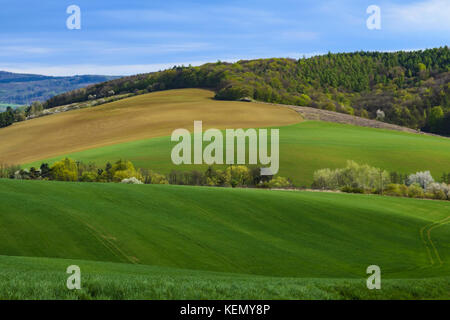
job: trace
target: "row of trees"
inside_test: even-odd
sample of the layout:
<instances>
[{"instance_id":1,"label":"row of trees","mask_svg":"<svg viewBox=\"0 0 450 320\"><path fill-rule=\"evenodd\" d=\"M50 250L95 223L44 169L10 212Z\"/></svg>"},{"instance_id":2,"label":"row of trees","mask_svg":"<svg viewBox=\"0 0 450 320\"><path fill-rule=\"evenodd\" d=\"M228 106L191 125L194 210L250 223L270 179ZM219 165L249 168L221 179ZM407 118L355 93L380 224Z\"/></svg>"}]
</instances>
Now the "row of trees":
<instances>
[{"instance_id":1,"label":"row of trees","mask_svg":"<svg viewBox=\"0 0 450 320\"><path fill-rule=\"evenodd\" d=\"M167 177L169 184L208 186L235 187L250 187L273 188L287 188L293 186L289 179L279 176L261 176L260 171L262 170L257 167L249 167L242 165L236 165L234 166L229 166L224 169L216 169L210 166L205 172L195 171L179 171L173 170Z\"/></svg>"},{"instance_id":2,"label":"row of trees","mask_svg":"<svg viewBox=\"0 0 450 320\"><path fill-rule=\"evenodd\" d=\"M167 175L158 173L148 169L136 169L130 161L120 160L112 164L108 162L105 167L99 167L94 163L85 163L66 158L56 162L50 166L46 163L41 164L39 169L32 167L28 170L15 166L0 166L0 178L24 179L29 180L46 180L67 181L90 182L117 182L130 183L191 185L204 186L239 187L285 188L292 186L291 182L286 178L278 176L261 176L259 167L249 167L242 165L229 166L223 169L217 169L210 167L204 172L195 170L189 171L181 171L173 170Z\"/></svg>"},{"instance_id":3,"label":"row of trees","mask_svg":"<svg viewBox=\"0 0 450 320\"><path fill-rule=\"evenodd\" d=\"M410 175L411 174L407 174L396 172L397 171L393 171L389 173L390 175L390 179L391 183L400 184L406 184L408 183L408 179ZM450 184L450 173L448 173L444 172L440 178L440 182L448 184Z\"/></svg>"},{"instance_id":4,"label":"row of trees","mask_svg":"<svg viewBox=\"0 0 450 320\"><path fill-rule=\"evenodd\" d=\"M348 161L345 168L331 169L320 169L314 173L314 180L312 187L317 189L336 190L353 193L370 193L418 198L426 198L444 200L450 200L450 187L449 182L450 174L444 173L442 179L441 183L436 182L429 171L419 172L408 175L403 175L395 172L389 173L387 171L367 165L361 165L353 161Z\"/></svg>"},{"instance_id":5,"label":"row of trees","mask_svg":"<svg viewBox=\"0 0 450 320\"><path fill-rule=\"evenodd\" d=\"M15 166L0 165L0 178L89 182L117 182L137 184L168 184L206 186L235 187L284 188L289 188L293 186L289 179L279 176L261 176L260 168L241 165L235 165L220 169L210 166L204 172L196 170L188 171L181 171L173 170L167 175L158 173L148 169L136 169L130 161L120 160L112 164L108 162L105 167L100 168L94 163L85 163L66 158L50 166L44 162L38 169L32 167L28 170ZM316 189L331 190L340 190L344 192L359 193L371 193L398 196L450 200L450 173L443 173L441 182L436 182L429 171L419 172L408 175L391 172L366 165L362 165L352 161L348 161L346 167L335 169L320 169L315 172L312 187Z\"/></svg>"}]
</instances>

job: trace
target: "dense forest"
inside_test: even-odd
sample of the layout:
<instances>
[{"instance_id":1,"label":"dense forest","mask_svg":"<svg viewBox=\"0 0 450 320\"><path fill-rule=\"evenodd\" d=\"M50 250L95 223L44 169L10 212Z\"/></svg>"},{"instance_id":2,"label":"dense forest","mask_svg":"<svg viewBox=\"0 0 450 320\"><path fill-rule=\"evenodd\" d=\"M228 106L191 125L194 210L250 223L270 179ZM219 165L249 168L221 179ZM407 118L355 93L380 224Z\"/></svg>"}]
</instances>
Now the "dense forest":
<instances>
[{"instance_id":1,"label":"dense forest","mask_svg":"<svg viewBox=\"0 0 450 320\"><path fill-rule=\"evenodd\" d=\"M217 99L231 100L250 99L274 103L299 105L335 111L383 121L439 134L450 135L450 49L446 47L418 51L333 53L298 60L276 58L270 59L244 60L233 63L216 62L197 67L187 66L178 66L168 70L122 78L86 87L52 97L43 104L43 108L47 108L109 96L112 91L116 94L129 93L140 94L167 89L201 87L215 90Z\"/></svg>"}]
</instances>

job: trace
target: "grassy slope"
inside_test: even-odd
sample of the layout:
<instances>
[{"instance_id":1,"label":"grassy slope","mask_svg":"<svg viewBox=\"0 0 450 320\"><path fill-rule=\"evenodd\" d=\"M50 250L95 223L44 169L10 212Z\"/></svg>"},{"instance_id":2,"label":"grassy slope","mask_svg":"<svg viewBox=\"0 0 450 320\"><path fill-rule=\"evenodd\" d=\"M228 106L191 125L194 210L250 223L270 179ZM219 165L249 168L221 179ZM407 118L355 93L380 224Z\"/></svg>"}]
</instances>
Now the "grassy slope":
<instances>
[{"instance_id":1,"label":"grassy slope","mask_svg":"<svg viewBox=\"0 0 450 320\"><path fill-rule=\"evenodd\" d=\"M332 123L313 121L307 121L297 124L280 128L280 174L291 178L299 186L311 184L314 171L321 168L329 167L334 168L344 166L347 160L354 160L362 163L366 163L389 170L405 173L410 173L422 170L430 170L435 178L440 178L443 172L450 172L450 139L446 138L361 127ZM139 168L150 168L158 172L167 173L174 169L205 169L205 166L174 166L170 160L171 148L176 144L169 141L171 137L161 137L120 144L68 154L72 158L79 160L96 162L100 165L122 158L131 160ZM61 156L45 160L51 162L61 159ZM41 160L30 165L40 166Z\"/></svg>"},{"instance_id":2,"label":"grassy slope","mask_svg":"<svg viewBox=\"0 0 450 320\"><path fill-rule=\"evenodd\" d=\"M77 260L0 256L0 299L199 299L376 299L449 299L448 290L450 286L450 278L414 279L382 279L382 290L367 290L364 279L318 279L267 277L240 274L222 273L126 264ZM69 291L65 286L68 275L64 272L69 265L78 265L81 270L81 290Z\"/></svg>"},{"instance_id":3,"label":"grassy slope","mask_svg":"<svg viewBox=\"0 0 450 320\"><path fill-rule=\"evenodd\" d=\"M141 139L170 135L175 128L188 128L192 129L194 120L203 120L204 127L226 128L255 127L293 124L301 121L301 117L294 111L288 108L254 103L212 100L214 92L198 89L184 89L180 90L171 90L132 97L96 107L67 112L17 123L9 127L0 129L0 162L15 163L24 163L72 152Z\"/></svg>"},{"instance_id":4,"label":"grassy slope","mask_svg":"<svg viewBox=\"0 0 450 320\"><path fill-rule=\"evenodd\" d=\"M100 184L0 180L0 254L5 255L65 258L135 263L166 267L272 276L312 278L363 278L367 265L376 264L381 267L384 279L403 278L421 278L450 275L449 224L434 228L430 235L443 263L432 266L420 233L421 228L449 216L449 202L361 195L240 189L207 188L172 186Z\"/></svg>"}]
</instances>

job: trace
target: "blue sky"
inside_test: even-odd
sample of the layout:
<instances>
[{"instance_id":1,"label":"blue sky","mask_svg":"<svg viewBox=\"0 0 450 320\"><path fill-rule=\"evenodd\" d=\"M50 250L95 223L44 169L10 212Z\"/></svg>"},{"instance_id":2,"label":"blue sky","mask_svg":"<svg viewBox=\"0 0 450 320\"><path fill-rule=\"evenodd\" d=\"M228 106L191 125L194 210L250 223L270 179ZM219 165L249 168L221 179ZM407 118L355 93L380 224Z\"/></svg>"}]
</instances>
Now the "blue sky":
<instances>
[{"instance_id":1,"label":"blue sky","mask_svg":"<svg viewBox=\"0 0 450 320\"><path fill-rule=\"evenodd\" d=\"M0 70L56 75L93 74L125 75L160 70L177 64L198 65L207 62L273 57L291 57L296 58L330 52L345 52L361 50L372 50L387 51L421 49L448 45L450 38L450 0L383 1L373 0L307 1L281 0L222 1L184 0L180 1L94 0L0 0ZM381 30L369 30L366 26L367 15L366 10L369 5L378 5L381 9ZM69 30L66 26L67 15L66 10L69 5L78 5L81 10L81 30Z\"/></svg>"}]
</instances>

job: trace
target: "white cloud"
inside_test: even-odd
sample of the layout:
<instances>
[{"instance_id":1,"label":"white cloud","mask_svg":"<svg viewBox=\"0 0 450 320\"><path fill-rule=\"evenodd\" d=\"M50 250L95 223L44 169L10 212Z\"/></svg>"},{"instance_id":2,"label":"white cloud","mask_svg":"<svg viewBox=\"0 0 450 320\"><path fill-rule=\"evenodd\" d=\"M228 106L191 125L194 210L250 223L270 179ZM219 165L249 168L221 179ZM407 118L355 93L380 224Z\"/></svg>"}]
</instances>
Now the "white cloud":
<instances>
[{"instance_id":1,"label":"white cloud","mask_svg":"<svg viewBox=\"0 0 450 320\"><path fill-rule=\"evenodd\" d=\"M192 8L180 7L169 10L147 10L149 9L139 10L132 9L124 10L102 10L98 13L104 17L117 21L126 22L131 24L140 23L144 23L148 24L165 22L189 24L202 24L208 21L218 23L222 23L231 24L235 26L255 24L256 25L266 24L271 25L276 25L297 24L297 21L290 20L285 17L280 16L269 10L264 10L253 8L226 6L222 6L212 5L212 6L190 7Z\"/></svg>"},{"instance_id":2,"label":"white cloud","mask_svg":"<svg viewBox=\"0 0 450 320\"><path fill-rule=\"evenodd\" d=\"M95 52L105 54L115 54L119 53L134 54L161 54L170 53L189 52L193 52L212 48L212 46L207 43L180 43L176 44L160 44L148 46L138 46L116 47L111 46L103 48L98 49L94 48Z\"/></svg>"},{"instance_id":3,"label":"white cloud","mask_svg":"<svg viewBox=\"0 0 450 320\"><path fill-rule=\"evenodd\" d=\"M284 31L279 34L282 38L294 41L295 40L316 40L319 38L319 34L317 32L303 31Z\"/></svg>"},{"instance_id":4,"label":"white cloud","mask_svg":"<svg viewBox=\"0 0 450 320\"><path fill-rule=\"evenodd\" d=\"M28 46L0 46L0 56L16 56L19 54L24 54L43 55L48 54L53 52L55 50L51 48L40 47Z\"/></svg>"},{"instance_id":5,"label":"white cloud","mask_svg":"<svg viewBox=\"0 0 450 320\"><path fill-rule=\"evenodd\" d=\"M114 65L77 64L69 65L54 65L28 64L0 64L0 70L18 73L36 74L54 76L66 76L91 74L102 75L112 75L125 76L158 71L171 68L176 65L193 66L198 66L220 60L223 62L228 62L233 63L239 60L246 60L277 57L288 57L297 59L304 57L310 57L325 54L322 52L312 52L306 53L292 52L290 53L281 53L268 56L260 55L251 55L235 57L213 58L203 61L195 61L173 62L166 63L144 64Z\"/></svg>"},{"instance_id":6,"label":"white cloud","mask_svg":"<svg viewBox=\"0 0 450 320\"><path fill-rule=\"evenodd\" d=\"M85 64L63 65L54 66L31 64L0 64L0 70L18 73L38 74L42 75L57 76L86 75L86 74L107 75L132 75L142 73L152 72L167 69L177 65L186 65L184 66L190 65L197 66L211 61L194 61L192 62L177 62L153 64L114 65L103 65Z\"/></svg>"},{"instance_id":7,"label":"white cloud","mask_svg":"<svg viewBox=\"0 0 450 320\"><path fill-rule=\"evenodd\" d=\"M182 14L178 11L174 12L169 12L161 10L141 10L129 9L125 10L121 9L122 10L105 10L99 11L99 14L107 18L113 19L115 21L121 21L137 23L148 22L146 23L157 22L177 22L184 21L182 22L191 21L195 18L190 15Z\"/></svg>"},{"instance_id":8,"label":"white cloud","mask_svg":"<svg viewBox=\"0 0 450 320\"><path fill-rule=\"evenodd\" d=\"M420 30L429 31L441 31L450 30L450 0L427 0L408 4L392 5L386 7L386 22L388 27L404 31ZM382 25L383 23L383 8L381 6L382 14Z\"/></svg>"}]
</instances>

